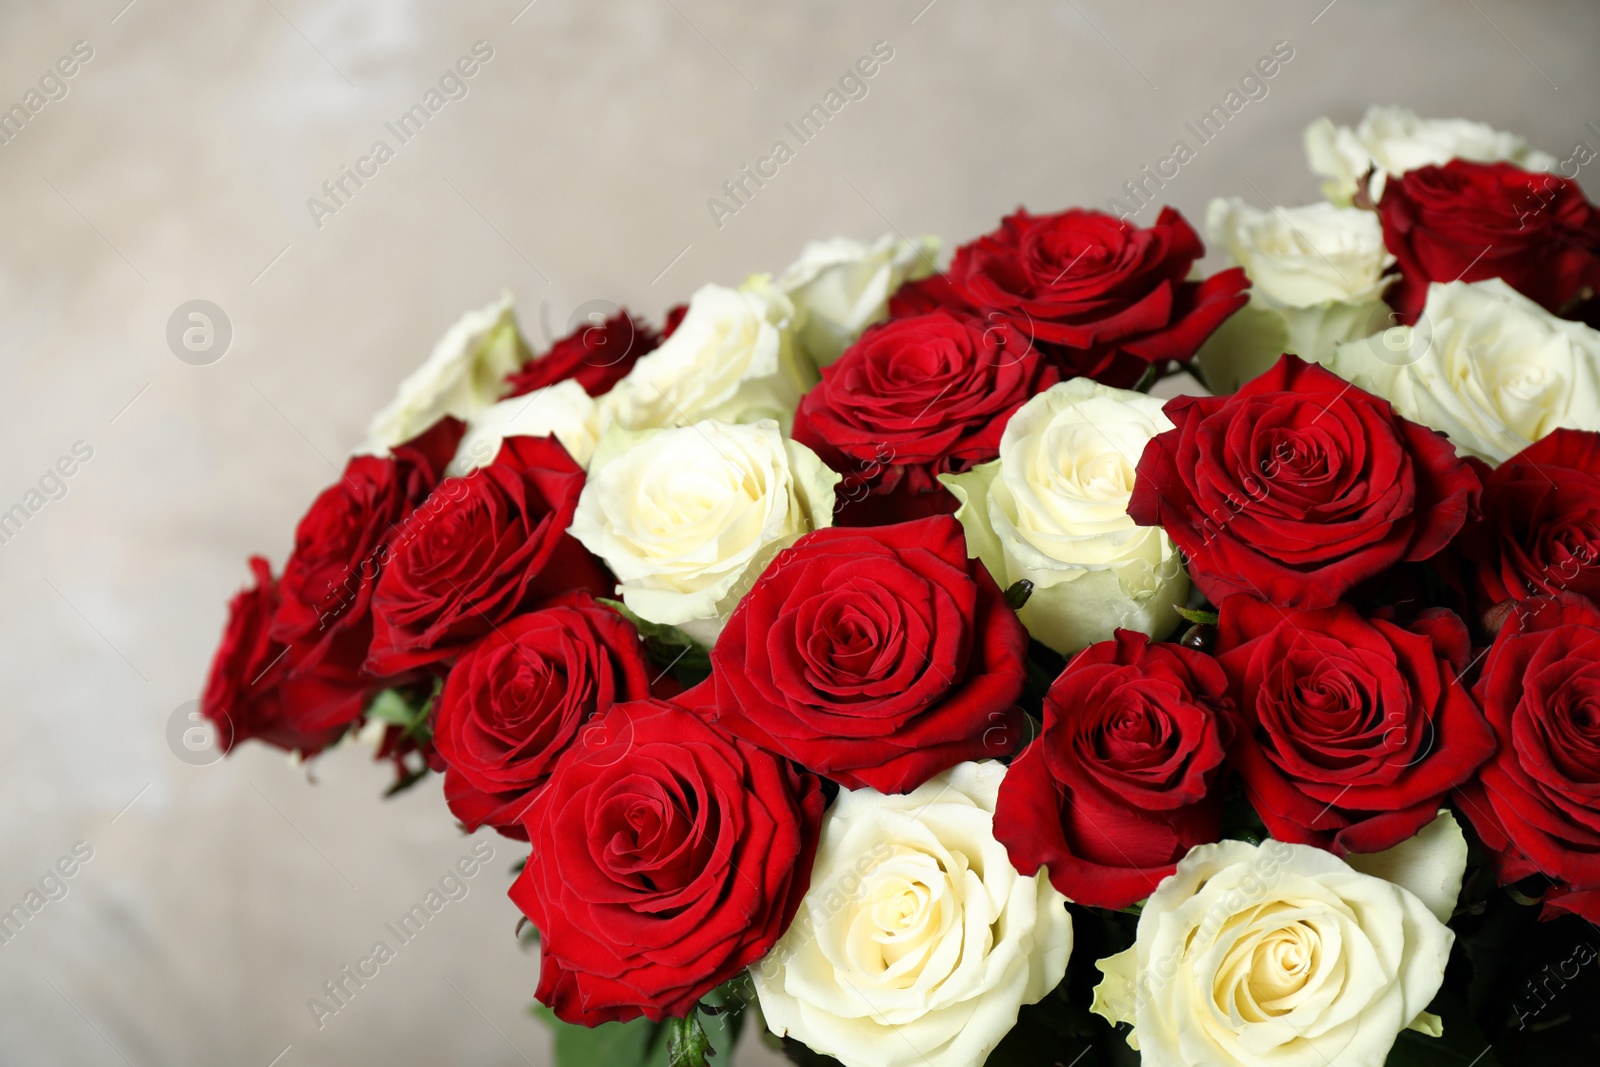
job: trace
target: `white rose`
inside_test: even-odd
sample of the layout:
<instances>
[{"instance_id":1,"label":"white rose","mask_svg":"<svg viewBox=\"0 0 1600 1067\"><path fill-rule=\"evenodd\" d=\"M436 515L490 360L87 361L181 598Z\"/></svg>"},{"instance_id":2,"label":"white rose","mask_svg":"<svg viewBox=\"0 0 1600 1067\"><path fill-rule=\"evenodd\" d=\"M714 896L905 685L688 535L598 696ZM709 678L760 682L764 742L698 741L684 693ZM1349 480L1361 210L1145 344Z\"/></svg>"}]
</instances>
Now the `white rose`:
<instances>
[{"instance_id":1,"label":"white rose","mask_svg":"<svg viewBox=\"0 0 1600 1067\"><path fill-rule=\"evenodd\" d=\"M578 464L586 468L599 438L599 417L596 403L578 382L569 379L519 396L508 398L468 416L468 427L446 472L450 476L462 476L493 461L504 438L511 436L555 436Z\"/></svg>"},{"instance_id":2,"label":"white rose","mask_svg":"<svg viewBox=\"0 0 1600 1067\"><path fill-rule=\"evenodd\" d=\"M650 431L607 430L596 448L569 532L606 563L619 579L623 603L645 620L677 627L709 646L740 598L776 554L806 532L831 524L838 475L825 467L811 450L783 437L776 422L765 420L744 426L706 420L687 427Z\"/></svg>"},{"instance_id":3,"label":"white rose","mask_svg":"<svg viewBox=\"0 0 1600 1067\"><path fill-rule=\"evenodd\" d=\"M1072 928L1064 897L1052 888L1044 871L1030 878L1018 874L993 834L993 810L1005 767L997 762L963 763L903 796L888 796L869 789L842 791L825 818L807 895L790 929L767 957L750 968L763 1014L772 1033L789 1035L851 1067L977 1067L1016 1023L1020 1005L1038 1002L1062 980L1072 946Z\"/></svg>"},{"instance_id":4,"label":"white rose","mask_svg":"<svg viewBox=\"0 0 1600 1067\"><path fill-rule=\"evenodd\" d=\"M934 270L933 259L939 247L938 239L926 236L914 243L888 233L871 244L843 237L805 244L799 259L779 274L774 285L794 302L797 314L796 340L818 369L832 363L867 327L887 317L889 298L906 282L928 277Z\"/></svg>"},{"instance_id":5,"label":"white rose","mask_svg":"<svg viewBox=\"0 0 1600 1067\"><path fill-rule=\"evenodd\" d=\"M1370 193L1373 202L1381 198L1386 178L1426 166L1443 164L1454 158L1483 162L1509 161L1525 169L1544 171L1554 168L1555 157L1531 147L1523 138L1466 119L1423 119L1408 109L1391 106L1371 106L1355 129L1335 126L1329 118L1316 119L1305 131L1304 142L1311 170L1326 179L1323 192L1334 202L1348 205L1356 193L1360 182L1370 169L1374 171Z\"/></svg>"},{"instance_id":6,"label":"white rose","mask_svg":"<svg viewBox=\"0 0 1600 1067\"><path fill-rule=\"evenodd\" d=\"M1431 284L1423 313L1416 327L1395 327L1368 339L1339 345L1326 365L1345 379L1390 401L1401 415L1447 434L1458 449L1497 464L1558 428L1600 430L1600 332L1579 323L1558 318L1496 278L1475 283Z\"/></svg>"},{"instance_id":7,"label":"white rose","mask_svg":"<svg viewBox=\"0 0 1600 1067\"><path fill-rule=\"evenodd\" d=\"M1382 1067L1398 1033L1409 1027L1438 1037L1441 1022L1424 1010L1441 986L1454 935L1425 900L1410 889L1358 870L1322 849L1273 841L1257 846L1234 840L1193 848L1143 905L1134 947L1096 963L1105 976L1091 1009L1112 1021L1133 1023L1129 1040L1147 1067ZM1420 847L1440 854L1439 865L1414 856L1393 866L1398 873L1419 872L1432 890L1447 882L1450 906L1459 892L1467 849L1451 815L1443 812Z\"/></svg>"},{"instance_id":8,"label":"white rose","mask_svg":"<svg viewBox=\"0 0 1600 1067\"><path fill-rule=\"evenodd\" d=\"M1252 283L1249 304L1227 320L1202 347L1196 359L1211 388L1219 393L1232 392L1276 363L1284 352L1291 352L1311 361L1324 361L1337 343L1367 336L1390 323L1382 293L1392 278L1383 273L1396 260L1385 248L1380 221L1373 212L1321 203L1262 212L1237 199L1215 199L1210 205L1207 221L1208 239L1245 270Z\"/></svg>"},{"instance_id":9,"label":"white rose","mask_svg":"<svg viewBox=\"0 0 1600 1067\"><path fill-rule=\"evenodd\" d=\"M1000 459L940 480L963 502L955 517L962 522L971 552L982 560L1002 589L1026 578L1035 588L1018 615L1034 638L1065 655L1111 637L1118 626L1159 638L1171 632L1180 620L1174 606L1186 602L1190 584L1174 545L1161 528L1137 526L1127 512L1138 462L1147 441L1174 425L1162 412L1162 400L1078 378L1056 385L1028 401L1011 417L1001 438Z\"/></svg>"},{"instance_id":10,"label":"white rose","mask_svg":"<svg viewBox=\"0 0 1600 1067\"><path fill-rule=\"evenodd\" d=\"M446 415L464 419L498 401L506 389L504 379L527 360L531 353L519 334L513 314L511 293L505 291L499 300L479 310L466 313L440 340L425 363L400 383L395 399L372 419L364 451L380 454L420 434Z\"/></svg>"},{"instance_id":11,"label":"white rose","mask_svg":"<svg viewBox=\"0 0 1600 1067\"><path fill-rule=\"evenodd\" d=\"M791 331L794 309L791 301L773 288L769 278L757 275L738 289L706 284L692 296L685 317L669 339L639 359L627 375L600 400L602 426L617 425L630 430L684 426L707 418L736 423L775 418L787 431L801 395L814 383L815 374L795 352Z\"/></svg>"}]
</instances>

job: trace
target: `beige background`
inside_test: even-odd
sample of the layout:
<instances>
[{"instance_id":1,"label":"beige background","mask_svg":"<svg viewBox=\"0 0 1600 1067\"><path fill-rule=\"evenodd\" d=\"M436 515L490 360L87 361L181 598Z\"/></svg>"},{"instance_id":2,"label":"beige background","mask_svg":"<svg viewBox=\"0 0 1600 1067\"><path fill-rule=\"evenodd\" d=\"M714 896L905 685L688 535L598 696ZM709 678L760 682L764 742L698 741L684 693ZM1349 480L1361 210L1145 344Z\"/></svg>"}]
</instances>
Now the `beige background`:
<instances>
[{"instance_id":1,"label":"beige background","mask_svg":"<svg viewBox=\"0 0 1600 1067\"><path fill-rule=\"evenodd\" d=\"M82 839L95 856L0 955L0 1062L36 1064L235 1065L545 1063L548 1038L526 1015L537 965L515 945L506 871L517 850L498 842L492 867L319 1032L304 1003L466 851L432 784L394 803L379 800L386 773L349 748L319 762L316 785L276 753L251 746L223 764L189 766L168 750L168 720L197 690L248 552L282 562L295 520L395 386L460 312L512 287L528 333L540 342L586 300L612 299L655 317L701 283L784 266L808 237L934 232L956 244L1022 202L1037 210L1106 202L1280 39L1296 56L1170 186L1166 196L1197 222L1213 194L1296 203L1316 195L1302 162L1299 131L1321 113L1351 122L1372 101L1513 127L1562 157L1580 140L1600 146L1600 7L1579 2L1327 0L1215 3L955 0L741 6L707 0L526 1L310 0L84 0L45 4L8 0L0 14L0 103L15 101L79 39L95 56L0 154L0 510L15 502L79 439L94 456L0 554L0 910ZM704 204L881 39L895 55L833 122L720 230ZM305 202L481 39L494 59L341 210L315 227ZM234 326L230 351L210 367L180 363L164 342L168 315L192 297L221 304Z\"/></svg>"}]
</instances>

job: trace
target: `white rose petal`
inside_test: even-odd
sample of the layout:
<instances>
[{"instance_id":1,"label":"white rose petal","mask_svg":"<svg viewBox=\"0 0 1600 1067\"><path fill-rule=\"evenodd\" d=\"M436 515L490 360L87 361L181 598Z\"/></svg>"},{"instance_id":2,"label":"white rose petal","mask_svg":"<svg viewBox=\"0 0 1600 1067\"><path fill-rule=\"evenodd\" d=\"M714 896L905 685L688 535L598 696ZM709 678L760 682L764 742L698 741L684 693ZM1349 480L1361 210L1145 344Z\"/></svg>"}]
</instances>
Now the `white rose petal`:
<instances>
[{"instance_id":1,"label":"white rose petal","mask_svg":"<svg viewBox=\"0 0 1600 1067\"><path fill-rule=\"evenodd\" d=\"M1174 606L1186 602L1190 585L1174 545L1161 528L1137 526L1127 512L1138 461L1148 440L1172 427L1159 399L1078 378L1054 386L1025 403L1010 419L1000 442L1000 458L964 474L940 476L962 504L956 516L966 530L970 552L982 561L1002 588L1026 578L1035 588L1018 615L1035 639L1065 655L1111 637L1119 626L1162 638L1179 623Z\"/></svg>"},{"instance_id":2,"label":"white rose petal","mask_svg":"<svg viewBox=\"0 0 1600 1067\"><path fill-rule=\"evenodd\" d=\"M1425 903L1441 922L1448 922L1454 913L1460 895L1462 879L1467 859L1467 844L1463 833L1454 816L1448 810L1441 810L1435 820L1411 838L1381 852L1348 855L1345 862L1360 872L1384 879L1409 890Z\"/></svg>"},{"instance_id":3,"label":"white rose petal","mask_svg":"<svg viewBox=\"0 0 1600 1067\"><path fill-rule=\"evenodd\" d=\"M1398 1034L1409 1026L1437 1035L1439 1021L1424 1010L1442 983L1454 935L1411 890L1360 872L1321 848L1270 841L1258 847L1236 840L1193 848L1144 904L1133 949L1098 962L1105 975L1091 1009L1114 1022L1133 1021L1131 1040L1146 1067L1327 1067L1382 1067ZM1459 888L1465 857L1443 833L1422 843L1449 851L1454 884Z\"/></svg>"},{"instance_id":4,"label":"white rose petal","mask_svg":"<svg viewBox=\"0 0 1600 1067\"><path fill-rule=\"evenodd\" d=\"M774 286L792 300L796 309L796 340L817 369L831 364L869 326L887 317L889 299L902 284L930 276L939 241L929 236L914 243L890 233L871 243L841 237L805 244L799 259L779 274Z\"/></svg>"},{"instance_id":5,"label":"white rose petal","mask_svg":"<svg viewBox=\"0 0 1600 1067\"><path fill-rule=\"evenodd\" d=\"M1334 203L1349 204L1368 169L1374 171L1370 193L1374 202L1381 197L1387 177L1431 165L1439 165L1456 158L1480 162L1508 161L1528 170L1547 171L1555 167L1555 157L1531 147L1523 138L1466 119L1422 119L1407 108L1372 106L1354 129L1335 126L1329 118L1316 119L1305 131L1304 142L1311 170L1325 179L1323 191Z\"/></svg>"},{"instance_id":6,"label":"white rose petal","mask_svg":"<svg viewBox=\"0 0 1600 1067\"><path fill-rule=\"evenodd\" d=\"M1016 1022L1020 1005L1037 1002L1061 982L1072 947L1072 928L1064 897L1052 888L1045 873L1021 877L993 835L993 809L1006 768L995 762L961 764L901 797L866 789L842 791L825 818L808 892L790 929L769 955L751 968L766 1025L852 1067L974 1067L982 1062Z\"/></svg>"},{"instance_id":7,"label":"white rose petal","mask_svg":"<svg viewBox=\"0 0 1600 1067\"><path fill-rule=\"evenodd\" d=\"M497 402L506 390L505 378L528 360L530 353L517 330L510 292L503 293L500 299L480 310L467 313L440 340L425 363L400 383L395 399L372 419L364 451L379 454L420 434L446 415L464 419Z\"/></svg>"},{"instance_id":8,"label":"white rose petal","mask_svg":"<svg viewBox=\"0 0 1600 1067\"><path fill-rule=\"evenodd\" d=\"M681 428L633 432L613 427L604 434L590 462L588 476L569 532L606 563L619 579L623 603L645 620L679 627L700 642L711 644L738 600L773 556L805 533L831 524L838 475L827 469L810 449L782 437L776 421L764 420L747 426L708 421Z\"/></svg>"},{"instance_id":9,"label":"white rose petal","mask_svg":"<svg viewBox=\"0 0 1600 1067\"><path fill-rule=\"evenodd\" d=\"M1397 327L1368 339L1339 345L1325 365L1345 379L1390 401L1401 415L1447 434L1459 450L1497 464L1558 428L1600 430L1600 331L1556 317L1498 279L1430 285L1424 311L1415 328Z\"/></svg>"},{"instance_id":10,"label":"white rose petal","mask_svg":"<svg viewBox=\"0 0 1600 1067\"><path fill-rule=\"evenodd\" d=\"M793 303L758 274L738 289L706 284L693 295L681 324L665 342L639 359L627 375L600 400L602 427L614 425L630 430L683 426L706 419L746 423L765 418L777 420L787 431L801 395L815 382L815 373L795 351L792 337Z\"/></svg>"},{"instance_id":11,"label":"white rose petal","mask_svg":"<svg viewBox=\"0 0 1600 1067\"><path fill-rule=\"evenodd\" d=\"M475 413L468 418L468 429L446 471L447 476L462 476L493 461L504 438L511 436L555 436L578 464L586 467L599 438L599 419L597 404L576 381L571 379L518 396L509 398Z\"/></svg>"}]
</instances>

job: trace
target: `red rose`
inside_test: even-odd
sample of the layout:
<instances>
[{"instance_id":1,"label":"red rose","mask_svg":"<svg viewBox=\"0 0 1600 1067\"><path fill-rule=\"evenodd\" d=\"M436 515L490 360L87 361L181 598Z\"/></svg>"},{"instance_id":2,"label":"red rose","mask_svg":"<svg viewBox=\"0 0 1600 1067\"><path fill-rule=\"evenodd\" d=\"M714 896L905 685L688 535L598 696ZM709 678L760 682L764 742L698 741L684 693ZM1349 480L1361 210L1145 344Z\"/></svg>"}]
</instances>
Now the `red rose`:
<instances>
[{"instance_id":1,"label":"red rose","mask_svg":"<svg viewBox=\"0 0 1600 1067\"><path fill-rule=\"evenodd\" d=\"M1481 487L1476 474L1442 434L1397 416L1388 404L1315 365L1288 354L1271 369L1226 397L1176 397L1163 408L1176 427L1149 441L1141 458L1128 511L1138 525L1161 525L1187 557L1191 577L1214 604L1236 593L1252 594L1284 607L1320 607L1332 604L1349 589L1400 562L1427 559L1445 547L1476 510Z\"/></svg>"},{"instance_id":2,"label":"red rose","mask_svg":"<svg viewBox=\"0 0 1600 1067\"><path fill-rule=\"evenodd\" d=\"M545 355L531 359L507 377L508 397L518 396L570 379L576 380L591 396L599 396L608 391L629 372L638 358L657 347L661 338L644 323L620 309L617 314L602 322L586 323L555 343Z\"/></svg>"},{"instance_id":3,"label":"red rose","mask_svg":"<svg viewBox=\"0 0 1600 1067\"><path fill-rule=\"evenodd\" d=\"M1226 677L1211 656L1173 644L1152 644L1144 634L1119 629L1113 639L1093 645L1076 655L1052 685L1045 700L1043 733L1011 764L1000 789L994 830L1018 871L1029 876L1046 866L1053 886L1078 904L1120 909L1148 896L1191 847L1218 840L1221 797L1216 785L1224 762Z\"/></svg>"},{"instance_id":4,"label":"red rose","mask_svg":"<svg viewBox=\"0 0 1600 1067\"><path fill-rule=\"evenodd\" d=\"M506 437L493 463L469 476L446 479L393 537L373 598L374 637L366 668L374 674L389 675L446 660L523 608L560 592L579 590L609 595L615 587L603 567L567 533L584 481L584 473L554 438Z\"/></svg>"},{"instance_id":5,"label":"red rose","mask_svg":"<svg viewBox=\"0 0 1600 1067\"><path fill-rule=\"evenodd\" d=\"M1170 360L1187 361L1224 320L1246 303L1249 282L1241 268L1227 269L1203 281L1188 281L1191 266L1205 253L1200 238L1177 211L1165 207L1154 225L1147 230L1097 211L1075 210L1037 217L1022 210L1003 220L1000 229L957 249L947 274L904 285L890 304L894 317L943 305L972 309L988 323L1006 322L1032 340L1066 377L1085 375L1113 385L1132 387L1149 367Z\"/></svg>"},{"instance_id":6,"label":"red rose","mask_svg":"<svg viewBox=\"0 0 1600 1067\"><path fill-rule=\"evenodd\" d=\"M1379 207L1386 247L1399 259L1400 277L1386 295L1406 323L1414 323L1424 306L1429 283L1502 278L1515 289L1555 313L1586 289L1600 288L1600 211L1587 201L1576 182L1554 175L1525 171L1509 163L1483 163L1457 159L1440 166L1426 166L1387 181Z\"/></svg>"},{"instance_id":7,"label":"red rose","mask_svg":"<svg viewBox=\"0 0 1600 1067\"><path fill-rule=\"evenodd\" d=\"M216 726L218 741L225 752L251 737L284 749L311 756L338 739L361 713L370 683L361 676L327 659L301 667L296 651L271 638L270 625L280 606L279 588L264 557L251 557L250 564L256 585L237 594L230 604L224 636L215 655L201 701L201 713Z\"/></svg>"},{"instance_id":8,"label":"red rose","mask_svg":"<svg viewBox=\"0 0 1600 1067\"><path fill-rule=\"evenodd\" d=\"M1247 796L1275 839L1327 848L1339 855L1381 851L1409 838L1434 819L1444 799L1495 752L1495 739L1476 703L1458 678L1470 658L1470 642L1464 623L1447 609L1429 609L1407 628L1382 619L1366 619L1347 603L1320 610L1285 612L1251 597L1228 598L1221 606L1216 653L1229 679L1240 722L1230 744L1229 758L1241 775Z\"/></svg>"},{"instance_id":9,"label":"red rose","mask_svg":"<svg viewBox=\"0 0 1600 1067\"><path fill-rule=\"evenodd\" d=\"M313 666L331 652L359 669L371 639L370 600L392 533L434 489L455 452L466 426L458 420L446 417L420 436L393 449L390 457L363 455L350 458L341 479L320 494L297 526L294 549L288 560L278 590L281 600L271 628L274 641L307 646L296 658L300 667Z\"/></svg>"},{"instance_id":10,"label":"red rose","mask_svg":"<svg viewBox=\"0 0 1600 1067\"><path fill-rule=\"evenodd\" d=\"M681 698L714 724L851 788L870 787L886 793L905 793L959 762L1011 752L1020 737L1021 713L1015 703L1025 684L1026 632L981 563L968 559L961 525L949 516L940 516L864 531L830 528L809 533L776 557L733 613L711 653L712 676Z\"/></svg>"},{"instance_id":11,"label":"red rose","mask_svg":"<svg viewBox=\"0 0 1600 1067\"><path fill-rule=\"evenodd\" d=\"M433 744L447 766L444 790L448 805L470 833L484 823L521 838L520 820L531 796L550 775L556 758L571 745L585 721L618 702L649 697L650 677L644 650L632 625L588 596L576 595L502 623L462 654L450 671L434 711Z\"/></svg>"},{"instance_id":12,"label":"red rose","mask_svg":"<svg viewBox=\"0 0 1600 1067\"><path fill-rule=\"evenodd\" d=\"M1495 638L1474 691L1499 741L1498 751L1476 779L1457 792L1461 807L1495 857L1502 882L1511 882L1540 873L1557 884L1547 897L1546 917L1557 911L1572 911L1600 923L1600 608L1581 596L1565 593L1522 601Z\"/></svg>"},{"instance_id":13,"label":"red rose","mask_svg":"<svg viewBox=\"0 0 1600 1067\"><path fill-rule=\"evenodd\" d=\"M1484 478L1483 519L1464 535L1466 554L1478 564L1478 587L1491 602L1569 591L1600 601L1600 434L1559 428L1488 473Z\"/></svg>"},{"instance_id":14,"label":"red rose","mask_svg":"<svg viewBox=\"0 0 1600 1067\"><path fill-rule=\"evenodd\" d=\"M938 473L961 472L998 457L999 440L1008 419L1027 399L1058 381L1056 370L1045 365L1025 337L1003 323L986 329L983 322L943 310L875 325L823 372L821 382L804 396L795 415L793 436L845 477L837 491L840 501L858 501L873 495L871 518L913 518L955 511L958 502L935 480ZM866 525L848 520L854 508L844 506L839 517L842 525Z\"/></svg>"},{"instance_id":15,"label":"red rose","mask_svg":"<svg viewBox=\"0 0 1600 1067\"><path fill-rule=\"evenodd\" d=\"M509 892L540 933L542 959L537 997L565 1021L590 1025L644 1016L652 1020L685 1016L702 996L766 954L790 923L808 886L824 802L817 779L743 741L727 738L678 706L649 700L615 704L584 727L582 742L562 753L546 786L536 794L524 821L534 853Z\"/></svg>"}]
</instances>

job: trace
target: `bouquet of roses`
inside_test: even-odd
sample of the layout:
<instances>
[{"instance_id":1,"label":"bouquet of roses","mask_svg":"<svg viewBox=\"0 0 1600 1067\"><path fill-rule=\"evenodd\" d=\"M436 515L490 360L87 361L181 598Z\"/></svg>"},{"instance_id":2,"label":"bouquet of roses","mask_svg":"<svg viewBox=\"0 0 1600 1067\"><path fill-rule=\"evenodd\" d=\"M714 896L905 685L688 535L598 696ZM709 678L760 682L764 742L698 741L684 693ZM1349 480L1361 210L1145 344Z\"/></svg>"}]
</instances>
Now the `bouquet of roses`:
<instances>
[{"instance_id":1,"label":"bouquet of roses","mask_svg":"<svg viewBox=\"0 0 1600 1067\"><path fill-rule=\"evenodd\" d=\"M1600 216L1558 161L1488 127L1376 108L1353 130L1313 124L1306 146L1330 200L1264 212L1235 199L1210 205L1207 236L1236 265L1201 275L1202 238L1170 208L1147 227L1097 210L1013 214L935 271L933 239L815 242L782 274L701 288L657 330L623 312L597 314L538 356L518 332L509 297L463 318L373 422L369 440L301 520L281 575L254 558L255 584L235 599L202 705L227 748L253 737L308 758L342 739L368 738L405 787L434 772L462 829L492 828L529 848L510 890L542 952L537 987L564 1062L701 1064L755 1007L771 1041L798 1062L880 1067L998 1064L1337 1065L1594 1062L1600 1033L1580 1005L1596 996L1594 925L1600 916ZM1204 387L1162 402L1150 386L1185 369Z\"/></svg>"}]
</instances>

